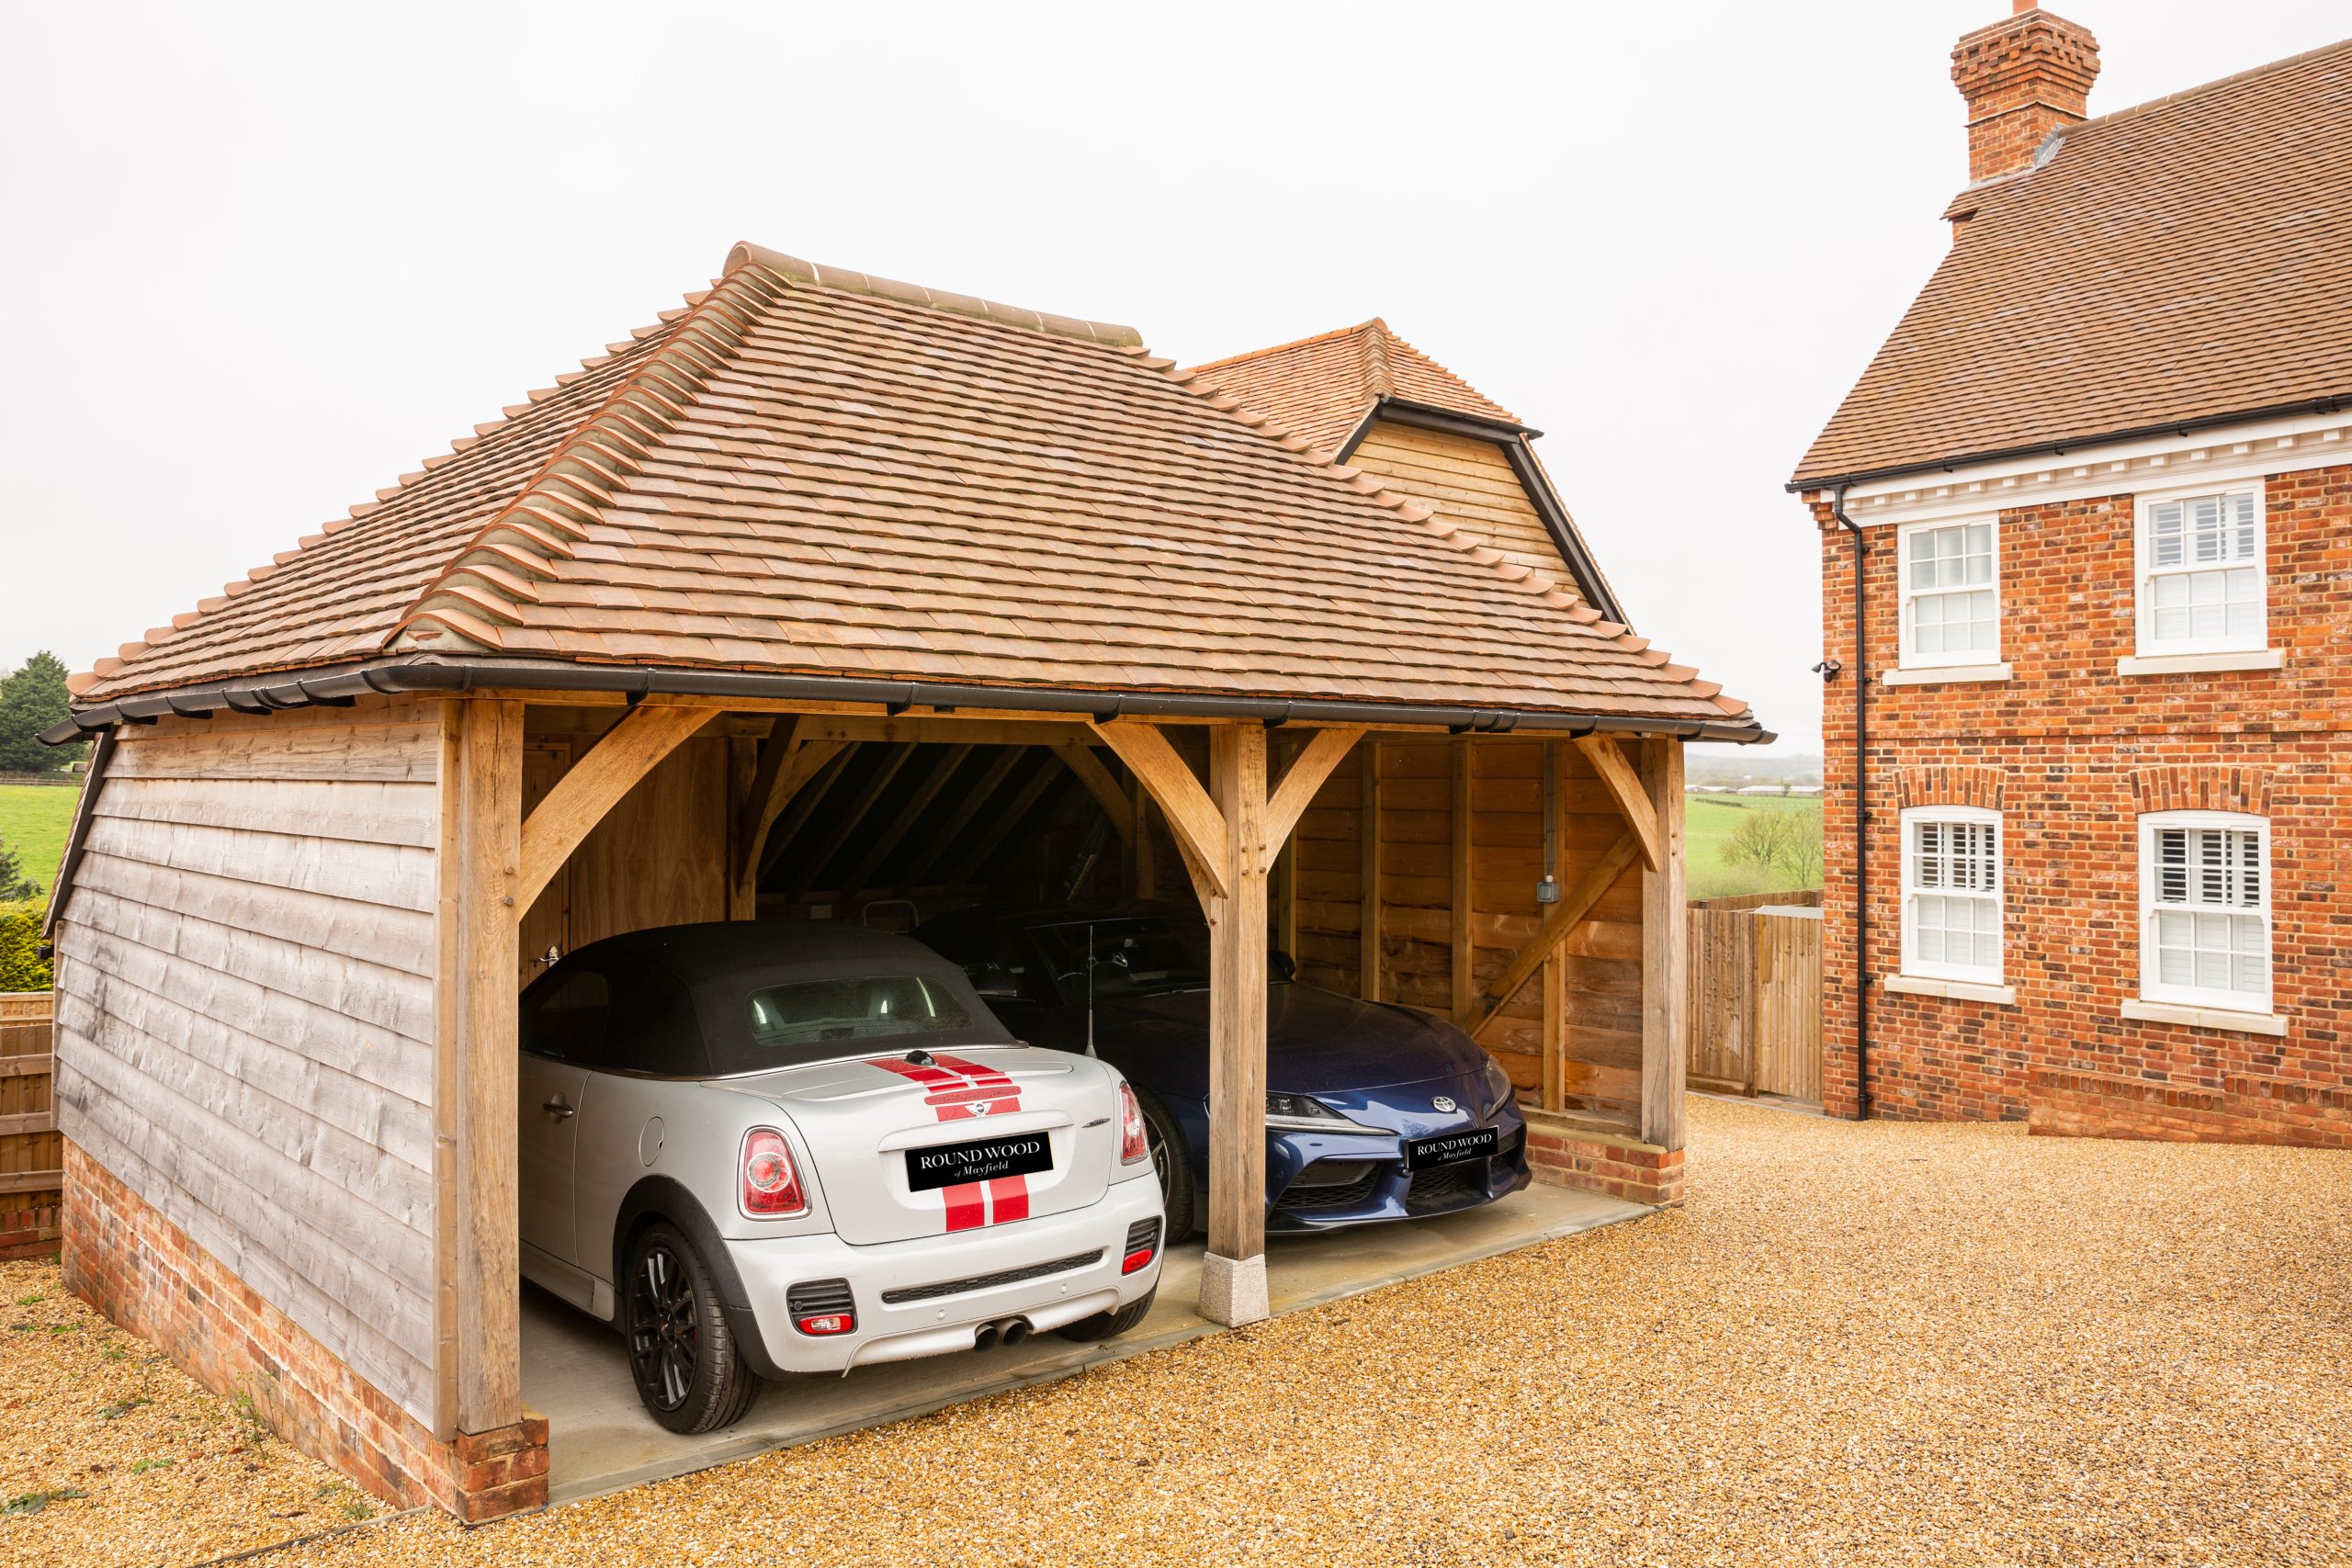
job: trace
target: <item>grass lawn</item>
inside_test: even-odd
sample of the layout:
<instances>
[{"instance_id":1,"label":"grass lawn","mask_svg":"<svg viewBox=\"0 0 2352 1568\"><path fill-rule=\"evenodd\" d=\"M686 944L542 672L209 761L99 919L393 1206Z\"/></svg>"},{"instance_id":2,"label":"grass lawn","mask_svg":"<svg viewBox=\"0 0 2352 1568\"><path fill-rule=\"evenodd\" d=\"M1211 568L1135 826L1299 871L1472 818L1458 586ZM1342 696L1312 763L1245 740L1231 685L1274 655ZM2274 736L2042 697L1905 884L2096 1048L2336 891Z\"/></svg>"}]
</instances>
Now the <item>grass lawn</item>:
<instances>
[{"instance_id":1,"label":"grass lawn","mask_svg":"<svg viewBox=\"0 0 2352 1568\"><path fill-rule=\"evenodd\" d=\"M62 860L79 791L71 785L0 784L0 840L17 852L22 869L46 891L51 887Z\"/></svg>"},{"instance_id":2,"label":"grass lawn","mask_svg":"<svg viewBox=\"0 0 2352 1568\"><path fill-rule=\"evenodd\" d=\"M1820 797L1733 797L1711 795L1687 796L1688 896L1692 900L1745 894L1797 890L1784 874L1747 866L1725 865L1721 850L1743 820L1757 811L1798 811L1818 816L1823 807Z\"/></svg>"}]
</instances>

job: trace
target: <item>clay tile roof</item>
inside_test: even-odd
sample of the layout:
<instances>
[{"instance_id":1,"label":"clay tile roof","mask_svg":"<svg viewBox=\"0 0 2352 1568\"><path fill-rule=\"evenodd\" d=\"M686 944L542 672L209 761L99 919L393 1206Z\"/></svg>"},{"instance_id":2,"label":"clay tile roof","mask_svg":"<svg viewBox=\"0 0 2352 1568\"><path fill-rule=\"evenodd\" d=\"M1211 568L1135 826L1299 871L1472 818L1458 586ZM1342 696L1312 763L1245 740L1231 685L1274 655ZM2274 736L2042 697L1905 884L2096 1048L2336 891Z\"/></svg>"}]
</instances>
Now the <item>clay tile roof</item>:
<instances>
[{"instance_id":1,"label":"clay tile roof","mask_svg":"<svg viewBox=\"0 0 2352 1568\"><path fill-rule=\"evenodd\" d=\"M960 682L1508 707L1724 723L1747 720L1746 707L1528 568L1508 562L1377 481L1302 450L1298 437L1144 351L1132 330L944 294L739 245L718 283L382 493L78 681L84 705L137 692L373 658L446 654Z\"/></svg>"},{"instance_id":2,"label":"clay tile roof","mask_svg":"<svg viewBox=\"0 0 2352 1568\"><path fill-rule=\"evenodd\" d=\"M2352 39L2074 127L2040 168L1964 192L1949 214L1973 211L1943 262L1797 468L1792 485L1815 486L1854 475L2132 434L2352 395L2352 251L2345 226L2352 194Z\"/></svg>"},{"instance_id":3,"label":"clay tile roof","mask_svg":"<svg viewBox=\"0 0 2352 1568\"><path fill-rule=\"evenodd\" d=\"M1518 425L1516 417L1396 334L1377 317L1360 325L1193 367L1194 375L1252 409L1262 412L1318 449L1337 450L1380 400L1392 399L1507 425Z\"/></svg>"}]
</instances>

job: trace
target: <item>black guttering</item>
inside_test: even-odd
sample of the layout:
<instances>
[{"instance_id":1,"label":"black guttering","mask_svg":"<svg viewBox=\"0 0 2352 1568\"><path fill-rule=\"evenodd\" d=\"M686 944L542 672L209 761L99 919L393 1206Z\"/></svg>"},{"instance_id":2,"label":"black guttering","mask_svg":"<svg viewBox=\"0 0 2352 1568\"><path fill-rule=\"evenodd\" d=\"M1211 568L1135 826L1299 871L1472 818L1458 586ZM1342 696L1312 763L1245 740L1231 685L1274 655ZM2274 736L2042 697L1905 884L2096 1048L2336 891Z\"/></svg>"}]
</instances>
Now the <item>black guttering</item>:
<instances>
[{"instance_id":1,"label":"black guttering","mask_svg":"<svg viewBox=\"0 0 2352 1568\"><path fill-rule=\"evenodd\" d=\"M1541 436L1544 432L1508 421L1474 417L1385 396L1376 400L1340 446L1336 461L1345 464L1376 423L1382 420L1499 445L1524 491L1539 514L1586 601L1619 625L1632 625L1576 529L1555 491L1534 462L1527 443Z\"/></svg>"},{"instance_id":2,"label":"black guttering","mask_svg":"<svg viewBox=\"0 0 2352 1568\"><path fill-rule=\"evenodd\" d=\"M1854 547L1854 642L1850 673L1855 692L1855 759L1853 783L1856 816L1854 939L1853 953L1856 1014L1856 1120L1868 1120L1871 1107L1869 1081L1868 863L1869 817L1867 807L1867 672L1866 559L1870 552L1863 530L1844 513L1845 485L1840 484L1831 503L1831 514L1851 536Z\"/></svg>"},{"instance_id":3,"label":"black guttering","mask_svg":"<svg viewBox=\"0 0 2352 1568\"><path fill-rule=\"evenodd\" d=\"M1983 464L2039 456L2064 457L2093 446L2172 435L2186 437L2195 431L2304 414L2337 414L2352 398L2352 391L2239 412L2164 422L2110 432L1941 457L1845 473L1789 480L1783 487L1788 493L1847 490L1852 486L1915 473L1951 472L1964 465Z\"/></svg>"},{"instance_id":4,"label":"black guttering","mask_svg":"<svg viewBox=\"0 0 2352 1568\"><path fill-rule=\"evenodd\" d=\"M126 696L83 709L40 737L50 745L67 742L86 732L171 716L202 716L225 708L252 714L311 705L347 705L361 694L443 694L496 687L519 691L615 693L636 698L658 694L714 699L808 701L876 705L887 709L978 707L1102 718L1120 716L1254 719L1271 726L1289 722L1342 725L1435 727L1459 732L1634 733L1746 744L1776 739L1756 724L1452 705L1226 697L1205 694L964 684L686 668L574 664L560 661L493 658L458 659L424 655L311 671L288 672Z\"/></svg>"}]
</instances>

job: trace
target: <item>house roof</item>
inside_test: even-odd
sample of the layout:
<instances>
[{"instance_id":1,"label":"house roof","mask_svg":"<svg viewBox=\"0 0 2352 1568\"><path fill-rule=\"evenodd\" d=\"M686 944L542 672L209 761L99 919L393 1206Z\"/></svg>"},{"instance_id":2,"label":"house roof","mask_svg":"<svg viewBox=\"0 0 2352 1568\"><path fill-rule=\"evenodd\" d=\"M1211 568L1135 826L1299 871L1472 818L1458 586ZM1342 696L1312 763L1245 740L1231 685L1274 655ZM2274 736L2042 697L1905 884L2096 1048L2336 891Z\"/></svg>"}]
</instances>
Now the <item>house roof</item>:
<instances>
[{"instance_id":1,"label":"house roof","mask_svg":"<svg viewBox=\"0 0 2352 1568\"><path fill-rule=\"evenodd\" d=\"M2352 39L2087 122L2066 131L2040 167L1962 192L1946 216L1969 215L1946 257L1797 468L1792 488L1815 488L1855 477L2272 412L2352 393L2352 245L2346 243L2345 216L2352 205Z\"/></svg>"},{"instance_id":2,"label":"house roof","mask_svg":"<svg viewBox=\"0 0 2352 1568\"><path fill-rule=\"evenodd\" d=\"M1194 373L1217 389L1239 398L1244 407L1261 412L1322 450L1337 451L1370 412L1385 398L1512 427L1519 425L1515 416L1393 333L1378 317L1359 325L1193 367Z\"/></svg>"},{"instance_id":3,"label":"house roof","mask_svg":"<svg viewBox=\"0 0 2352 1568\"><path fill-rule=\"evenodd\" d=\"M1745 707L1543 575L1505 561L1448 523L1143 349L1132 330L1040 314L814 265L746 244L711 288L477 434L76 682L84 706L135 694L377 658L449 656L1009 686L1473 706L1752 725Z\"/></svg>"}]
</instances>

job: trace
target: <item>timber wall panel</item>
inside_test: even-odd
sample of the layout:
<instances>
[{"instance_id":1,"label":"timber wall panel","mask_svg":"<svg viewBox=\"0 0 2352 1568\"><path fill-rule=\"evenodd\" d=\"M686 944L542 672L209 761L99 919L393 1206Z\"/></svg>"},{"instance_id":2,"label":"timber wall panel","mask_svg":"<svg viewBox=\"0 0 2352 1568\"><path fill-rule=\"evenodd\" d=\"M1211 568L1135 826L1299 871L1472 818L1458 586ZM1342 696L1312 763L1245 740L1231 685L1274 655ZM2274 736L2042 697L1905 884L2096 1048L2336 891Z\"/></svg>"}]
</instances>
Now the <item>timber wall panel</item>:
<instances>
[{"instance_id":1,"label":"timber wall panel","mask_svg":"<svg viewBox=\"0 0 2352 1568\"><path fill-rule=\"evenodd\" d=\"M432 1096L438 728L417 704L373 705L206 723L170 720L123 735L96 802L84 859L58 930L57 1100L62 1132L289 1318L421 1421L432 1420L433 1280Z\"/></svg>"},{"instance_id":2,"label":"timber wall panel","mask_svg":"<svg viewBox=\"0 0 2352 1568\"><path fill-rule=\"evenodd\" d=\"M1572 582L1555 544L1498 443L1382 421L1376 423L1349 458L1349 465L1380 477L1462 527L1513 562L1525 565L1556 582Z\"/></svg>"}]
</instances>

